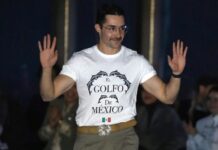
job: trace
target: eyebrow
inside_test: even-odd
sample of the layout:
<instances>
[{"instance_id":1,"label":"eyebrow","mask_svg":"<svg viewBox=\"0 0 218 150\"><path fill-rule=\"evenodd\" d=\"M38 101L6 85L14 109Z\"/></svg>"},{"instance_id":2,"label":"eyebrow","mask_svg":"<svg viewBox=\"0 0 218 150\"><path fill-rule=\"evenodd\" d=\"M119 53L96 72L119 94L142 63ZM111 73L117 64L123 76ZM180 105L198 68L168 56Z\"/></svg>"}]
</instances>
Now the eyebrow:
<instances>
[{"instance_id":1,"label":"eyebrow","mask_svg":"<svg viewBox=\"0 0 218 150\"><path fill-rule=\"evenodd\" d=\"M120 27L127 26L125 24L120 26L112 25L108 25L106 26L115 27Z\"/></svg>"}]
</instances>

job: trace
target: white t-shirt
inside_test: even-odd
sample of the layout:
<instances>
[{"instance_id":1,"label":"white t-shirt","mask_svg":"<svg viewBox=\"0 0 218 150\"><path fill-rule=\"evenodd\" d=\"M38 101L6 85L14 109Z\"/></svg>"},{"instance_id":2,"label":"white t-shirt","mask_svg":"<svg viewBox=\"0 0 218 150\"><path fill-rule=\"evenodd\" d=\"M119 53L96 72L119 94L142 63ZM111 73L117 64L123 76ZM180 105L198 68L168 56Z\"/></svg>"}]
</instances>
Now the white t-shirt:
<instances>
[{"instance_id":1,"label":"white t-shirt","mask_svg":"<svg viewBox=\"0 0 218 150\"><path fill-rule=\"evenodd\" d=\"M105 124L114 124L128 121L134 118L136 114L136 97L139 84L144 82L156 74L156 72L153 68L143 56L137 54L137 52L122 46L120 51L113 55L107 55L101 52L96 45L92 47L75 53L63 67L61 74L71 77L75 81L76 81L79 98L79 106L77 110L76 121L78 126L95 126Z\"/></svg>"}]
</instances>

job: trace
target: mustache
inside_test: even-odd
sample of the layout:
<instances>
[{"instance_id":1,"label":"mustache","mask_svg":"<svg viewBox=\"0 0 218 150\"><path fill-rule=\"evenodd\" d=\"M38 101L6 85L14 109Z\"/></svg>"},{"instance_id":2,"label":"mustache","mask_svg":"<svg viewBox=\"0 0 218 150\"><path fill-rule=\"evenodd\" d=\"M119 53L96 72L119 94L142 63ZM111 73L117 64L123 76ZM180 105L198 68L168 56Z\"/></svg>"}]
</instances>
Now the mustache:
<instances>
[{"instance_id":1,"label":"mustache","mask_svg":"<svg viewBox=\"0 0 218 150\"><path fill-rule=\"evenodd\" d=\"M117 41L121 41L123 39L120 37L118 38L112 38L109 40Z\"/></svg>"}]
</instances>

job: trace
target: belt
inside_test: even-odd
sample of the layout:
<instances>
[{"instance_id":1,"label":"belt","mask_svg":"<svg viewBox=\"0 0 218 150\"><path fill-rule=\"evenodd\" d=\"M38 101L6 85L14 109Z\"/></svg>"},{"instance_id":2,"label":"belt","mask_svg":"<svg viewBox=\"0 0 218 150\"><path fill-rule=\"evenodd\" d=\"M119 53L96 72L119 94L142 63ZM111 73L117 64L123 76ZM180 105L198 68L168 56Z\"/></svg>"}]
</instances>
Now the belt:
<instances>
[{"instance_id":1,"label":"belt","mask_svg":"<svg viewBox=\"0 0 218 150\"><path fill-rule=\"evenodd\" d=\"M80 134L97 134L101 136L109 135L109 134L113 132L117 132L121 130L129 128L135 126L137 122L136 121L134 118L133 120L131 120L126 122L122 122L117 124L109 125L92 126L82 126L77 128L77 132Z\"/></svg>"}]
</instances>

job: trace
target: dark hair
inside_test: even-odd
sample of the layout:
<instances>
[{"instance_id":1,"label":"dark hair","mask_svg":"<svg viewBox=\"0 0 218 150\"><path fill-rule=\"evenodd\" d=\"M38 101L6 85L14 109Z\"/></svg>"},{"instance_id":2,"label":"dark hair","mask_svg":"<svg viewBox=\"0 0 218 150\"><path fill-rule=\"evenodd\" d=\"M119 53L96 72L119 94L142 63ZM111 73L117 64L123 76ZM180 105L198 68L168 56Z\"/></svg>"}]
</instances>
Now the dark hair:
<instances>
[{"instance_id":1,"label":"dark hair","mask_svg":"<svg viewBox=\"0 0 218 150\"><path fill-rule=\"evenodd\" d=\"M209 90L207 95L208 95L213 92L218 92L218 86L216 86L218 85L214 86Z\"/></svg>"},{"instance_id":2,"label":"dark hair","mask_svg":"<svg viewBox=\"0 0 218 150\"><path fill-rule=\"evenodd\" d=\"M122 8L117 5L113 4L104 4L98 9L96 19L96 24L102 25L105 21L105 16L108 15L113 15L124 16L125 18L124 10Z\"/></svg>"},{"instance_id":3,"label":"dark hair","mask_svg":"<svg viewBox=\"0 0 218 150\"><path fill-rule=\"evenodd\" d=\"M196 92L199 92L199 87L202 86L207 87L212 85L216 85L218 82L217 83L217 78L210 76L203 76L199 77L199 79L197 81L197 82L195 86L196 88Z\"/></svg>"},{"instance_id":4,"label":"dark hair","mask_svg":"<svg viewBox=\"0 0 218 150\"><path fill-rule=\"evenodd\" d=\"M197 84L197 86L203 85L204 86L212 85L216 83L217 81L218 80L214 77L208 76L202 76L198 79Z\"/></svg>"}]
</instances>

